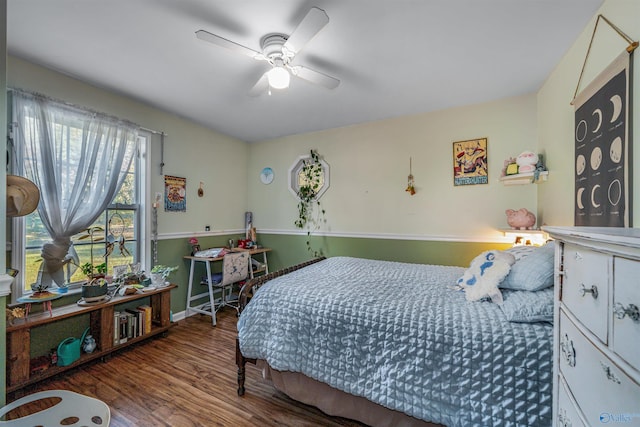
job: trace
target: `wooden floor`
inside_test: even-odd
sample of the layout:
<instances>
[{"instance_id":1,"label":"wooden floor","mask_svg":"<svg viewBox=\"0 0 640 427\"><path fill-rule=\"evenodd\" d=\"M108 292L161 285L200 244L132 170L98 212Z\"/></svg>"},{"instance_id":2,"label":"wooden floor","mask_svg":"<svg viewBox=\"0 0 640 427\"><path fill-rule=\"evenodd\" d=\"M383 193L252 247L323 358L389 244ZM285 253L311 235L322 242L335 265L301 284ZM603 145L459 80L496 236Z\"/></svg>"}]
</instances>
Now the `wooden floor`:
<instances>
[{"instance_id":1,"label":"wooden floor","mask_svg":"<svg viewBox=\"0 0 640 427\"><path fill-rule=\"evenodd\" d=\"M236 391L235 342L237 319L233 310L225 309L218 316L218 325L213 327L209 316L196 315L177 323L168 333L168 337L152 339L116 353L103 362L97 361L47 380L8 396L8 402L25 394L48 389L66 389L97 398L107 403L111 409L111 426L174 426L178 427L201 426L363 426L354 421L328 416L316 409L294 401L261 380L260 371L253 365L247 364L246 396L238 397Z\"/></svg>"}]
</instances>

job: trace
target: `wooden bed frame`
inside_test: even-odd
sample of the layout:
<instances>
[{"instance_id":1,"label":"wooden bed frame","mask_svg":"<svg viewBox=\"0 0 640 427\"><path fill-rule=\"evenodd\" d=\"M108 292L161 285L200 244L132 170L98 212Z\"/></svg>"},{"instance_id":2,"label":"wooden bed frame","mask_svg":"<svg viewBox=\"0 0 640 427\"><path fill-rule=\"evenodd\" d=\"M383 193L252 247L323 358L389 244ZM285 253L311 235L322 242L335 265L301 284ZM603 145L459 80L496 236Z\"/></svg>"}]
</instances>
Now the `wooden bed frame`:
<instances>
[{"instance_id":1,"label":"wooden bed frame","mask_svg":"<svg viewBox=\"0 0 640 427\"><path fill-rule=\"evenodd\" d=\"M241 288L239 296L239 314L243 311L245 307L248 303L253 292L270 280L277 277L282 276L291 272L326 259L324 257L319 257L314 259L255 278L249 281ZM256 359L245 358L240 351L239 342L239 338L236 336L236 354L237 376L238 387L237 392L239 396L243 396L245 392L245 367L247 362L256 364Z\"/></svg>"}]
</instances>

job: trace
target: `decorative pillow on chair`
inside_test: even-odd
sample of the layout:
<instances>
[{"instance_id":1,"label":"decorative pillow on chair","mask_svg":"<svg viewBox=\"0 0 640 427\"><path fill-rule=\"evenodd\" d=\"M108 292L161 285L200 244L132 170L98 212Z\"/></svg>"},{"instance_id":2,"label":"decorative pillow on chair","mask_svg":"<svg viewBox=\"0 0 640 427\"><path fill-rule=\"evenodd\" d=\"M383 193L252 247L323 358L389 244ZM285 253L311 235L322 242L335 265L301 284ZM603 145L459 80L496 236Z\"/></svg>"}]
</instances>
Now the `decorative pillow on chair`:
<instances>
[{"instance_id":1,"label":"decorative pillow on chair","mask_svg":"<svg viewBox=\"0 0 640 427\"><path fill-rule=\"evenodd\" d=\"M500 306L508 321L515 322L533 323L538 322L553 322L554 292L553 288L550 287L536 292L522 291L516 291L504 290L503 295L503 304Z\"/></svg>"},{"instance_id":2,"label":"decorative pillow on chair","mask_svg":"<svg viewBox=\"0 0 640 427\"><path fill-rule=\"evenodd\" d=\"M512 264L515 262L515 257L511 254L497 250L490 250L482 253L472 260L469 268L457 282L458 287L464 290L467 301L476 301L489 296L493 302L498 304L502 303L502 296L500 291L497 286L509 272Z\"/></svg>"},{"instance_id":3,"label":"decorative pillow on chair","mask_svg":"<svg viewBox=\"0 0 640 427\"><path fill-rule=\"evenodd\" d=\"M512 266L510 272L500 284L500 288L507 289L527 291L538 291L554 285L554 266L555 242L550 242L540 247L536 247L528 256L523 257Z\"/></svg>"}]
</instances>

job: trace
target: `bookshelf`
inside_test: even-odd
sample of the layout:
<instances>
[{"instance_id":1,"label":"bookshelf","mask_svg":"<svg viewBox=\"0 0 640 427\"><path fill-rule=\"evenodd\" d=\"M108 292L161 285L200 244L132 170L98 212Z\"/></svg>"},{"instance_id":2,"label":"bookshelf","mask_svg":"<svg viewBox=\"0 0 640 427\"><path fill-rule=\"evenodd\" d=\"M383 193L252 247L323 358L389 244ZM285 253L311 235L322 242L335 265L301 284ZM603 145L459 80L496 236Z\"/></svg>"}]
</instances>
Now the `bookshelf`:
<instances>
[{"instance_id":1,"label":"bookshelf","mask_svg":"<svg viewBox=\"0 0 640 427\"><path fill-rule=\"evenodd\" d=\"M117 296L106 302L91 306L80 306L76 304L70 304L53 309L51 314L47 312L29 315L28 319L15 321L14 325L7 325L6 334L7 346L6 364L7 394L88 362L105 356L117 350L134 344L160 334L165 334L171 326L170 315L171 306L170 301L170 291L178 286L172 284L149 292L138 293L131 295ZM32 373L30 363L31 330L64 319L88 313L90 330L98 347L91 353L82 353L79 359L67 366L50 366L44 370ZM143 305L149 305L152 310L152 323L151 330L142 335L129 339L124 343L114 344L114 315L118 305L138 300Z\"/></svg>"}]
</instances>

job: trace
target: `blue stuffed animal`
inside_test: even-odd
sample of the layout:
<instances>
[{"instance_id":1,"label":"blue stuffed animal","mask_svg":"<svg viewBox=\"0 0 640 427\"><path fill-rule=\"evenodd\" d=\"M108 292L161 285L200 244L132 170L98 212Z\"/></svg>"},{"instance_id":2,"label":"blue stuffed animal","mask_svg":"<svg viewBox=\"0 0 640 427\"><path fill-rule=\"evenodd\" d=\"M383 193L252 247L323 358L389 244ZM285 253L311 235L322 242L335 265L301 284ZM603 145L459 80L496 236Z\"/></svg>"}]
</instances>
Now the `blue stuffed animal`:
<instances>
[{"instance_id":1,"label":"blue stuffed animal","mask_svg":"<svg viewBox=\"0 0 640 427\"><path fill-rule=\"evenodd\" d=\"M457 286L465 292L467 301L476 301L486 297L490 297L493 303L502 304L502 295L498 287L499 283L507 276L510 271L511 266L515 263L515 257L511 254L503 251L495 250L490 250L482 253L472 261L469 268L457 282Z\"/></svg>"}]
</instances>

